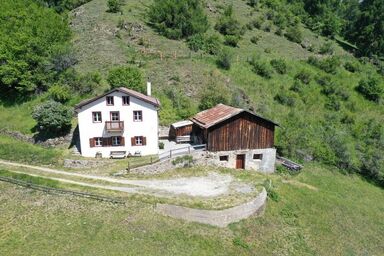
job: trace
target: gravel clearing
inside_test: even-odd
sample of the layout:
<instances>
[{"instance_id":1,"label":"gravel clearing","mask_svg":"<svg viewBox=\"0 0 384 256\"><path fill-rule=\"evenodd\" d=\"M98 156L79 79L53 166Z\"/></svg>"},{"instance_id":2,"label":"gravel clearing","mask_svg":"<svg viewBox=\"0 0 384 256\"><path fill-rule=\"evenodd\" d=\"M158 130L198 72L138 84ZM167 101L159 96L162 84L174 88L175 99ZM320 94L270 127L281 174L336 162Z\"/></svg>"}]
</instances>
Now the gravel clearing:
<instances>
[{"instance_id":1,"label":"gravel clearing","mask_svg":"<svg viewBox=\"0 0 384 256\"><path fill-rule=\"evenodd\" d=\"M28 168L38 170L43 172L62 175L63 178L54 178L45 176L41 176L57 180L64 182L86 186L126 192L131 193L142 193L146 194L146 190L158 191L159 193L164 192L178 195L182 194L194 197L215 197L226 194L230 191L231 185L234 185L233 177L229 175L224 175L212 172L205 176L168 179L136 180L121 179L113 178L91 175L67 172L48 168L28 165L16 163L0 160L0 164ZM81 182L70 179L72 177L78 177L114 183L119 186L115 186ZM246 184L236 182L235 191L237 186L243 193L253 191L253 188ZM40 176L36 174L26 173L35 176ZM120 186L121 184L129 186Z\"/></svg>"}]
</instances>

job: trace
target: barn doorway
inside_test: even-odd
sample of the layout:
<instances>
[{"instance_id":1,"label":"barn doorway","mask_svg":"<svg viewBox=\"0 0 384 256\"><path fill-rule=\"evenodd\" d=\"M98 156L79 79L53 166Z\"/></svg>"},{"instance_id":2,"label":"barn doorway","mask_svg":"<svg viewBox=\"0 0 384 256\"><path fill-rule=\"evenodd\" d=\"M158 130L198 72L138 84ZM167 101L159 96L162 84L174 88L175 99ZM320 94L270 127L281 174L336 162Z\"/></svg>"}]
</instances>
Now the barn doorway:
<instances>
[{"instance_id":1,"label":"barn doorway","mask_svg":"<svg viewBox=\"0 0 384 256\"><path fill-rule=\"evenodd\" d=\"M240 155L236 155L236 169L244 169L245 167L245 155L243 154L238 154Z\"/></svg>"}]
</instances>

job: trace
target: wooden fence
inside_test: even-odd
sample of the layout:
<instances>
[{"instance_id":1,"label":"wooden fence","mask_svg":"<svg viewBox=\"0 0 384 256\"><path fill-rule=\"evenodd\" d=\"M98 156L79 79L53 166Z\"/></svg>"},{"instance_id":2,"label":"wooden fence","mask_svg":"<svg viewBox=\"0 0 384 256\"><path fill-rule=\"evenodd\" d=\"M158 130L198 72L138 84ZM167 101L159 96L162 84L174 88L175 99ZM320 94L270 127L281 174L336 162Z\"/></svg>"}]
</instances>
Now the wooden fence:
<instances>
[{"instance_id":1,"label":"wooden fence","mask_svg":"<svg viewBox=\"0 0 384 256\"><path fill-rule=\"evenodd\" d=\"M192 152L201 151L205 151L206 149L206 144L200 144L202 145L198 145L188 146L184 147L170 150L159 154L159 159L160 161L178 156L187 155L191 154Z\"/></svg>"}]
</instances>

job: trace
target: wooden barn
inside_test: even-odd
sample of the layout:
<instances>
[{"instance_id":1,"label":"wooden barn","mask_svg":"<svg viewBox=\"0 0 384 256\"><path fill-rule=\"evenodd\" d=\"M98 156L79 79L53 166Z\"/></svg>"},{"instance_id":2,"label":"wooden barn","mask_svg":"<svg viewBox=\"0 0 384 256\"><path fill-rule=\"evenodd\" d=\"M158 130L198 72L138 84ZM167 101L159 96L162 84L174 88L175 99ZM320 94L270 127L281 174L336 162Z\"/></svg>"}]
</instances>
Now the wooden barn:
<instances>
[{"instance_id":1,"label":"wooden barn","mask_svg":"<svg viewBox=\"0 0 384 256\"><path fill-rule=\"evenodd\" d=\"M192 129L193 122L189 120L184 120L172 124L169 131L169 139L172 140L176 141L176 143L186 142L190 142L191 141L191 137Z\"/></svg>"},{"instance_id":2,"label":"wooden barn","mask_svg":"<svg viewBox=\"0 0 384 256\"><path fill-rule=\"evenodd\" d=\"M274 132L277 124L270 120L266 119L246 110L229 106L223 104L219 104L214 107L196 114L191 120L193 122L192 131L192 137L194 142L200 144L206 144L207 151L211 152L212 156L217 158L218 162L227 167L243 169L256 169L270 172L274 170L276 151L274 147Z\"/></svg>"}]
</instances>

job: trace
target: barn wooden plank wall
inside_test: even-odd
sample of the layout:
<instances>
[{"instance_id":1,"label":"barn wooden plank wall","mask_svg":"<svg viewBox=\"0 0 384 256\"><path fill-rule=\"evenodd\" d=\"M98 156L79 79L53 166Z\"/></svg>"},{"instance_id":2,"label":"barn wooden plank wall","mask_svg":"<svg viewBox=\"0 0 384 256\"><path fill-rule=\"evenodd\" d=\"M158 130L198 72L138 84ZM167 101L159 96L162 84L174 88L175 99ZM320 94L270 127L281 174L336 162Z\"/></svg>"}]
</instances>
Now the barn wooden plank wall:
<instances>
[{"instance_id":1,"label":"barn wooden plank wall","mask_svg":"<svg viewBox=\"0 0 384 256\"><path fill-rule=\"evenodd\" d=\"M251 149L272 148L274 144L274 124L245 112L208 129L207 147L209 151L226 151L244 149Z\"/></svg>"},{"instance_id":2,"label":"barn wooden plank wall","mask_svg":"<svg viewBox=\"0 0 384 256\"><path fill-rule=\"evenodd\" d=\"M181 126L183 127L174 128L172 125L169 132L169 137L170 139L174 139L178 136L187 136L191 134L192 132L192 123L191 125Z\"/></svg>"}]
</instances>

